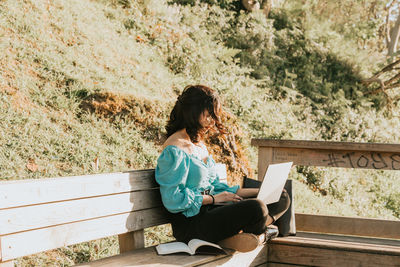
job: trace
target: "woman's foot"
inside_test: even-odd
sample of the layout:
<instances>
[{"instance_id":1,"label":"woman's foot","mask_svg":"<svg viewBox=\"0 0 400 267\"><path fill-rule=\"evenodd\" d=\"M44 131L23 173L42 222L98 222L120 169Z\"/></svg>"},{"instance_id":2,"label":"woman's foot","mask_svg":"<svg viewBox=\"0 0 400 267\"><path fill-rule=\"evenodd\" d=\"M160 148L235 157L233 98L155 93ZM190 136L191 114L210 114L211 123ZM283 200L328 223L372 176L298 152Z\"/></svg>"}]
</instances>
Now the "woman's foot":
<instances>
[{"instance_id":1,"label":"woman's foot","mask_svg":"<svg viewBox=\"0 0 400 267\"><path fill-rule=\"evenodd\" d=\"M249 233L240 233L225 239L217 243L222 247L232 249L233 249L240 252L248 252L254 250L260 243L259 244L259 239L256 235Z\"/></svg>"}]
</instances>

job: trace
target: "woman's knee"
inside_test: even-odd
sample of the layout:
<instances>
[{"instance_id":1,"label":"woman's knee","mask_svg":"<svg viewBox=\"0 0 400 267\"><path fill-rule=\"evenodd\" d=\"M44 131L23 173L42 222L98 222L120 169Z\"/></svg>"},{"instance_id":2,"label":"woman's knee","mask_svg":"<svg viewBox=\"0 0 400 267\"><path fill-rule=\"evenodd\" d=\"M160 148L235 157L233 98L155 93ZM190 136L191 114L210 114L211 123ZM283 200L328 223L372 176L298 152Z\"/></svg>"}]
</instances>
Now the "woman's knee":
<instances>
[{"instance_id":1,"label":"woman's knee","mask_svg":"<svg viewBox=\"0 0 400 267\"><path fill-rule=\"evenodd\" d=\"M282 193L279 201L268 205L269 212L271 217L273 217L274 220L276 220L282 216L289 208L291 203L289 194L285 191L282 192Z\"/></svg>"},{"instance_id":2,"label":"woman's knee","mask_svg":"<svg viewBox=\"0 0 400 267\"><path fill-rule=\"evenodd\" d=\"M260 200L256 199L249 199L247 204L247 208L246 211L248 215L247 216L249 220L245 226L244 224L243 231L246 232L256 234L260 234L264 232L266 228L266 224L268 217L268 209L266 205Z\"/></svg>"},{"instance_id":3,"label":"woman's knee","mask_svg":"<svg viewBox=\"0 0 400 267\"><path fill-rule=\"evenodd\" d=\"M247 203L246 207L246 211L258 218L265 218L266 220L268 213L268 209L264 203L261 200L257 199L247 199L249 200L245 200Z\"/></svg>"},{"instance_id":4,"label":"woman's knee","mask_svg":"<svg viewBox=\"0 0 400 267\"><path fill-rule=\"evenodd\" d=\"M286 208L286 211L289 207L291 202L290 197L286 190L285 189L282 193L280 201L282 202L283 206L287 207Z\"/></svg>"}]
</instances>

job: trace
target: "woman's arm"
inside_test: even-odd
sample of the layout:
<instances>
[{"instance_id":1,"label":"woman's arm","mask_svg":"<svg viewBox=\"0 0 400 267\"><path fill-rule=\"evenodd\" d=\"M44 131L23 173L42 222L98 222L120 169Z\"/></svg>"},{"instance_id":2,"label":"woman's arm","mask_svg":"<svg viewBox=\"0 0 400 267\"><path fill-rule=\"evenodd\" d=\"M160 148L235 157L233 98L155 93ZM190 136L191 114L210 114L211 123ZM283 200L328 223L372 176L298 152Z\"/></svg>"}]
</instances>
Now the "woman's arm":
<instances>
[{"instance_id":1,"label":"woman's arm","mask_svg":"<svg viewBox=\"0 0 400 267\"><path fill-rule=\"evenodd\" d=\"M209 195L203 195L202 205L206 205L213 204L213 198ZM215 195L214 198L215 200ZM214 202L215 204L215 201Z\"/></svg>"},{"instance_id":2,"label":"woman's arm","mask_svg":"<svg viewBox=\"0 0 400 267\"><path fill-rule=\"evenodd\" d=\"M234 193L228 192L226 191L212 196L208 195L203 195L202 205L206 205L215 203L231 201L236 202L240 201L244 198L256 197L258 193L259 189L257 188L242 188L237 190L236 194Z\"/></svg>"},{"instance_id":3,"label":"woman's arm","mask_svg":"<svg viewBox=\"0 0 400 267\"><path fill-rule=\"evenodd\" d=\"M256 197L259 191L259 189L257 188L239 188L236 193L238 195L244 198L247 198Z\"/></svg>"},{"instance_id":4,"label":"woman's arm","mask_svg":"<svg viewBox=\"0 0 400 267\"><path fill-rule=\"evenodd\" d=\"M189 158L182 150L175 146L168 146L163 151L157 161L157 166L155 172L155 177L157 182L160 186L160 191L163 204L168 211L172 213L177 213L181 212L188 217L193 216L199 213L201 205L202 205L203 197L199 192L196 192L185 186L188 175Z\"/></svg>"},{"instance_id":5,"label":"woman's arm","mask_svg":"<svg viewBox=\"0 0 400 267\"><path fill-rule=\"evenodd\" d=\"M242 200L244 199L240 196L234 193L226 191L220 193L210 196L212 195L203 195L203 198L202 205L212 204L217 203L224 202L228 202L232 201L233 202L237 202Z\"/></svg>"}]
</instances>

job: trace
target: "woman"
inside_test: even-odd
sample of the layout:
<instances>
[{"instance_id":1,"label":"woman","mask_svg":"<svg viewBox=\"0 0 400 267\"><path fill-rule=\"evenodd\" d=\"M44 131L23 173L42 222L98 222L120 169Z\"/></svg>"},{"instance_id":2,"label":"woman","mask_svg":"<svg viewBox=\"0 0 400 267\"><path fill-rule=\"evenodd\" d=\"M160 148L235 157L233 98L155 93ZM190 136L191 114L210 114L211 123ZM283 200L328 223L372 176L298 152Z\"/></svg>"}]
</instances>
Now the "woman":
<instances>
[{"instance_id":1,"label":"woman","mask_svg":"<svg viewBox=\"0 0 400 267\"><path fill-rule=\"evenodd\" d=\"M219 99L215 91L208 87L200 85L186 87L179 97L172 111L166 128L168 137L163 146L163 151L158 159L155 176L159 184L163 203L165 207L171 214L171 222L174 236L178 241L187 242L192 239L196 238L212 242L218 242L223 246L244 252L254 249L259 243L262 236L265 240L277 235L277 228L267 228L289 208L289 198L287 193L283 193L279 205L275 205L274 211L269 210L265 204L254 198L258 192L258 188L240 188L236 186L231 187L219 181L215 163L203 142L204 137L207 131L213 128L223 135L225 131L220 118L222 112ZM233 202L228 205L215 205L222 202Z\"/></svg>"}]
</instances>

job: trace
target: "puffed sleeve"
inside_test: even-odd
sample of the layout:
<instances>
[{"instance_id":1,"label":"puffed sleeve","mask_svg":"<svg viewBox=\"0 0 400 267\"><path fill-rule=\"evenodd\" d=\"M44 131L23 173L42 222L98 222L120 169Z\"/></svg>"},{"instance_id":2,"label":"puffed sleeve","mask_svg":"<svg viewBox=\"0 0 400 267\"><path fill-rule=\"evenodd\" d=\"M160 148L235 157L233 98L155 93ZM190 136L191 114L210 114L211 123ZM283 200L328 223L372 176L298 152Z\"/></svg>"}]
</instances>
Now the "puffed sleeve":
<instances>
[{"instance_id":1,"label":"puffed sleeve","mask_svg":"<svg viewBox=\"0 0 400 267\"><path fill-rule=\"evenodd\" d=\"M214 187L214 194L217 194L226 191L233 193L236 193L239 188L239 185L229 186L227 184L223 183L220 182L219 179L215 179L212 183L212 184Z\"/></svg>"},{"instance_id":2,"label":"puffed sleeve","mask_svg":"<svg viewBox=\"0 0 400 267\"><path fill-rule=\"evenodd\" d=\"M198 214L203 200L203 196L186 187L186 182L189 169L190 157L177 147L173 146L167 146L163 151L157 161L157 166L155 172L155 177L157 182L160 186L160 190L163 204L171 213L175 213L182 212L187 218Z\"/></svg>"},{"instance_id":3,"label":"puffed sleeve","mask_svg":"<svg viewBox=\"0 0 400 267\"><path fill-rule=\"evenodd\" d=\"M233 193L236 193L239 188L239 185L232 186L228 186L226 183L220 182L219 175L217 171L215 170L216 166L214 161L212 158L211 163L211 168L213 168L211 181L211 185L214 187L213 192L215 194L217 194L226 191Z\"/></svg>"}]
</instances>

